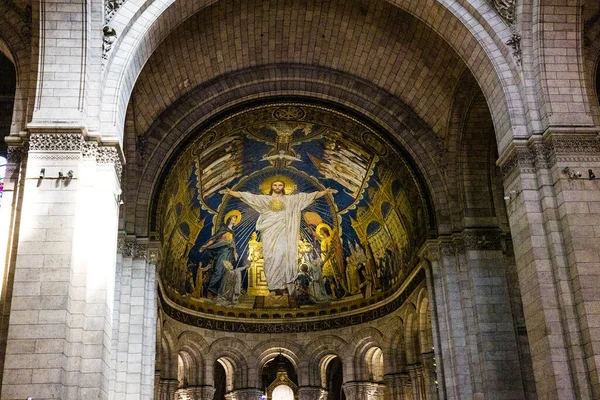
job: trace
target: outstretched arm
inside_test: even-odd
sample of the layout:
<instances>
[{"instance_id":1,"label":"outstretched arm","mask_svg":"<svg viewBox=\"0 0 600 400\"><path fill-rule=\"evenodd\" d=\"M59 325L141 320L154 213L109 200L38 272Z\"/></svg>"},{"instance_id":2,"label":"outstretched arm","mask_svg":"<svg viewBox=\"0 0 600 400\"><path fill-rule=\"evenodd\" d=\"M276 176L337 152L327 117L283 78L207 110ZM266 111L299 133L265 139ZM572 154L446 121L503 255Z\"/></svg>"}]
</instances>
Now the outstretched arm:
<instances>
[{"instance_id":1,"label":"outstretched arm","mask_svg":"<svg viewBox=\"0 0 600 400\"><path fill-rule=\"evenodd\" d=\"M231 190L232 189L227 188L222 190L221 190L217 193L233 196L231 197L241 198L241 196L240 192Z\"/></svg>"},{"instance_id":2,"label":"outstretched arm","mask_svg":"<svg viewBox=\"0 0 600 400\"><path fill-rule=\"evenodd\" d=\"M326 189L318 192L317 193L314 199L317 199L324 196L328 194L334 194L338 192L337 190L329 188Z\"/></svg>"}]
</instances>

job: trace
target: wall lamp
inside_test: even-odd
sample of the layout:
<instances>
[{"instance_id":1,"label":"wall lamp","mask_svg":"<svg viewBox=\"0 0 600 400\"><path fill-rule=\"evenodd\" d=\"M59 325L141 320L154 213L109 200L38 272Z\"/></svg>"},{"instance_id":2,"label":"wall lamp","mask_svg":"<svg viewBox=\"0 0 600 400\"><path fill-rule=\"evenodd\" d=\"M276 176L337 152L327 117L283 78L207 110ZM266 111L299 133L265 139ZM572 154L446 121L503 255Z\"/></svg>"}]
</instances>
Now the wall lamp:
<instances>
[{"instance_id":1,"label":"wall lamp","mask_svg":"<svg viewBox=\"0 0 600 400\"><path fill-rule=\"evenodd\" d=\"M581 172L577 171L575 172L571 171L569 167L565 167L562 171L563 174L568 175L566 176L570 179L578 179L582 177L582 176Z\"/></svg>"},{"instance_id":2,"label":"wall lamp","mask_svg":"<svg viewBox=\"0 0 600 400\"><path fill-rule=\"evenodd\" d=\"M592 169L588 169L589 179L589 180L593 180L597 177L596 176L593 171Z\"/></svg>"},{"instance_id":3,"label":"wall lamp","mask_svg":"<svg viewBox=\"0 0 600 400\"><path fill-rule=\"evenodd\" d=\"M39 179L43 179L45 176L45 168L41 168L39 176Z\"/></svg>"},{"instance_id":4,"label":"wall lamp","mask_svg":"<svg viewBox=\"0 0 600 400\"><path fill-rule=\"evenodd\" d=\"M123 205L124 203L122 199L121 198L122 191L121 189L117 189L114 193L115 201L116 201L118 205Z\"/></svg>"}]
</instances>

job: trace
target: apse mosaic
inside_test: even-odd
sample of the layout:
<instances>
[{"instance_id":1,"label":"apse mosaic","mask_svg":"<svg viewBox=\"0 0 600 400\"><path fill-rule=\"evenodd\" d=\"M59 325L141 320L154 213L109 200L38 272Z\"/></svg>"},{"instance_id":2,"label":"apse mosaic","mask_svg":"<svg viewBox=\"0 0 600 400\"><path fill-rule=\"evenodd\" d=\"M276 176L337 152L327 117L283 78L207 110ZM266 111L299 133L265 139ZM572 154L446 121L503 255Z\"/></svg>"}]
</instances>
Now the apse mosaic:
<instances>
[{"instance_id":1,"label":"apse mosaic","mask_svg":"<svg viewBox=\"0 0 600 400\"><path fill-rule=\"evenodd\" d=\"M348 115L321 107L303 104L275 104L249 109L230 116L199 133L170 169L158 202L157 228L161 246L160 276L163 293L178 304L194 310L226 309L255 310L325 309L340 304L365 304L371 299L382 299L395 292L414 267L417 250L427 235L429 218L424 196L415 176L402 156L378 133Z\"/></svg>"}]
</instances>

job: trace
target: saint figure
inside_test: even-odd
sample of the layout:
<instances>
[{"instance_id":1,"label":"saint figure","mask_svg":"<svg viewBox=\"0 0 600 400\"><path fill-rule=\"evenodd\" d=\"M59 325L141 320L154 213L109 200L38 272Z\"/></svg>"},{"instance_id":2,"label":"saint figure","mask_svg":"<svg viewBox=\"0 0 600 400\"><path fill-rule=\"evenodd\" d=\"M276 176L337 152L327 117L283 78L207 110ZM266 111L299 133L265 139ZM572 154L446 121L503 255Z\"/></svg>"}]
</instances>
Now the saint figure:
<instances>
[{"instance_id":1,"label":"saint figure","mask_svg":"<svg viewBox=\"0 0 600 400\"><path fill-rule=\"evenodd\" d=\"M233 228L241 219L241 214L237 209L225 214L224 223L213 237L210 238L204 245L199 248L200 252L208 251L210 262L212 265L211 277L208 283L207 294L209 298L214 299L221 293L225 271L225 262L231 263L238 260L238 256L235 245Z\"/></svg>"},{"instance_id":2,"label":"saint figure","mask_svg":"<svg viewBox=\"0 0 600 400\"><path fill-rule=\"evenodd\" d=\"M239 198L260 214L256 224L256 229L261 232L262 248L264 263L264 270L269 290L276 295L287 291L291 293L294 289L294 281L298 268L298 243L300 228L301 212L317 199L328 194L337 193L337 190L330 189L309 193L285 194L285 183L281 180L274 180L271 184L269 195L258 195L247 192L242 192L225 189L219 193Z\"/></svg>"}]
</instances>

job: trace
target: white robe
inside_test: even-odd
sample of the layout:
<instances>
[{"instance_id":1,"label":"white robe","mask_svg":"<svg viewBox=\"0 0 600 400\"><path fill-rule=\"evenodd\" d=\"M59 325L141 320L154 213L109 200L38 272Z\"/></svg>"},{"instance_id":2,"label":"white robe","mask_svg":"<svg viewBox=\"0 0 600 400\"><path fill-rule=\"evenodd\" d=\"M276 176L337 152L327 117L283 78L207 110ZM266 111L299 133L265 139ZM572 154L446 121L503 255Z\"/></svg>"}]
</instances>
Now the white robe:
<instances>
[{"instance_id":1,"label":"white robe","mask_svg":"<svg viewBox=\"0 0 600 400\"><path fill-rule=\"evenodd\" d=\"M273 197L269 195L257 195L246 192L240 192L241 199L260 214L255 227L261 232L262 248L264 263L264 269L269 290L288 288L291 294L293 287L293 282L298 270L298 245L301 216L301 212L314 201L318 192L287 195L277 198L283 205L283 209L277 211L273 205Z\"/></svg>"}]
</instances>

